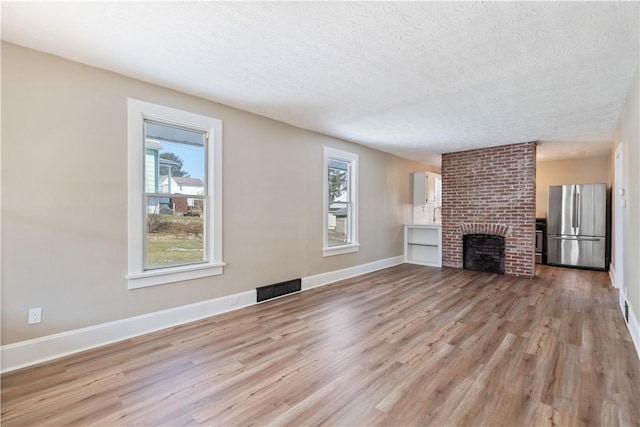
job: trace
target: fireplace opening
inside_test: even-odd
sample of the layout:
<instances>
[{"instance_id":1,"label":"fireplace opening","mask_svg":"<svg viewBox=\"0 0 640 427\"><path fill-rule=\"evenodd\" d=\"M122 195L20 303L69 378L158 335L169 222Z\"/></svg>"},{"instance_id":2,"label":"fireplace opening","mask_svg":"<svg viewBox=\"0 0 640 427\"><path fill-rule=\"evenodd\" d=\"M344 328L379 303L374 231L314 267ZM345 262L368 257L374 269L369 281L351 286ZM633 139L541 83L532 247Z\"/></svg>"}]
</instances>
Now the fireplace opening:
<instances>
[{"instance_id":1,"label":"fireplace opening","mask_svg":"<svg viewBox=\"0 0 640 427\"><path fill-rule=\"evenodd\" d=\"M476 271L504 274L505 268L505 238L501 236L482 234L468 234L463 236L463 268Z\"/></svg>"}]
</instances>

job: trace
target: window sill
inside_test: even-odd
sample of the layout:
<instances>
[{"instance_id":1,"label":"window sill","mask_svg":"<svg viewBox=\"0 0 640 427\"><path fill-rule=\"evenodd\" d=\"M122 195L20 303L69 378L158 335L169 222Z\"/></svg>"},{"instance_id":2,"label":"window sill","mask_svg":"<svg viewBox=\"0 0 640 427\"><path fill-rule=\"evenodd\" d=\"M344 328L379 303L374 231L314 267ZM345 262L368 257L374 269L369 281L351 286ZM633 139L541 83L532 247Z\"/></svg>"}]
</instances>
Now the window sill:
<instances>
[{"instance_id":1,"label":"window sill","mask_svg":"<svg viewBox=\"0 0 640 427\"><path fill-rule=\"evenodd\" d=\"M328 247L323 248L323 256L325 257L350 253L359 251L360 246L359 242L355 244L352 244L336 246Z\"/></svg>"},{"instance_id":2,"label":"window sill","mask_svg":"<svg viewBox=\"0 0 640 427\"><path fill-rule=\"evenodd\" d=\"M211 263L176 267L145 271L141 273L129 274L126 276L129 290L188 280L223 274L223 267L226 265L223 261L218 263Z\"/></svg>"}]
</instances>

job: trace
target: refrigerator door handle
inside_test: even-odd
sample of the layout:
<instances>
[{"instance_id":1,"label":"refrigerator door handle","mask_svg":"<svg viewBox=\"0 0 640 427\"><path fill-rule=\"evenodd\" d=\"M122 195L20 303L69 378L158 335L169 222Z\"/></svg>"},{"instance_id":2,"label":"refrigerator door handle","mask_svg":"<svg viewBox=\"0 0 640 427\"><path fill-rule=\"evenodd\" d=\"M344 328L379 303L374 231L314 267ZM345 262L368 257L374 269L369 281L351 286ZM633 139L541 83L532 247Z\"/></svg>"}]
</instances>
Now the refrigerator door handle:
<instances>
[{"instance_id":1,"label":"refrigerator door handle","mask_svg":"<svg viewBox=\"0 0 640 427\"><path fill-rule=\"evenodd\" d=\"M576 220L577 214L576 216L577 204L577 196L575 186L573 186L572 189L572 210L571 214L572 216L571 221L571 225L572 229L577 227Z\"/></svg>"},{"instance_id":2,"label":"refrigerator door handle","mask_svg":"<svg viewBox=\"0 0 640 427\"><path fill-rule=\"evenodd\" d=\"M595 238L575 237L571 236L567 237L563 236L551 236L552 239L557 240L565 240L584 241L598 241L602 239L597 237Z\"/></svg>"},{"instance_id":3,"label":"refrigerator door handle","mask_svg":"<svg viewBox=\"0 0 640 427\"><path fill-rule=\"evenodd\" d=\"M580 193L576 193L576 228L580 228L581 224L582 210L582 200L581 195Z\"/></svg>"}]
</instances>

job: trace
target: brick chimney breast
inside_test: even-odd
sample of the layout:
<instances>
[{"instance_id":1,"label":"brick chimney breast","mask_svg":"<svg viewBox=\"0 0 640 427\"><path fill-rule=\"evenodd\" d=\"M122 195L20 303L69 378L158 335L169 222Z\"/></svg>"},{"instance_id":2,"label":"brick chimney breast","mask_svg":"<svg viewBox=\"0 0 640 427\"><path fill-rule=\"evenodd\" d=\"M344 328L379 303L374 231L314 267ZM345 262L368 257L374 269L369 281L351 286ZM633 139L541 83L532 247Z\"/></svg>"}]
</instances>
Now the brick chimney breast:
<instances>
[{"instance_id":1,"label":"brick chimney breast","mask_svg":"<svg viewBox=\"0 0 640 427\"><path fill-rule=\"evenodd\" d=\"M463 236L469 234L484 234L505 237L505 274L523 277L533 277L535 270L535 206L536 146L535 142L516 144L443 154L442 159L442 222L443 266L463 268Z\"/></svg>"}]
</instances>

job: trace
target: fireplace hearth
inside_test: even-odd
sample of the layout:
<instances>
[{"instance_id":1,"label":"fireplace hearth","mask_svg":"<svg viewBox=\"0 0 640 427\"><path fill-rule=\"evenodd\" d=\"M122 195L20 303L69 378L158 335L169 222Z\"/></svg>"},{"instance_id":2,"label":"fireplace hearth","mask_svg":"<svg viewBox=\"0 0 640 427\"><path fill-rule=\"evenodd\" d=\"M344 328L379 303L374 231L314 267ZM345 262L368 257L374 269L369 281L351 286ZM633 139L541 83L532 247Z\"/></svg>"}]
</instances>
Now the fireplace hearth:
<instances>
[{"instance_id":1,"label":"fireplace hearth","mask_svg":"<svg viewBox=\"0 0 640 427\"><path fill-rule=\"evenodd\" d=\"M482 234L467 234L463 236L463 269L485 272L504 274L505 270L505 238L501 236Z\"/></svg>"}]
</instances>

